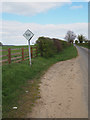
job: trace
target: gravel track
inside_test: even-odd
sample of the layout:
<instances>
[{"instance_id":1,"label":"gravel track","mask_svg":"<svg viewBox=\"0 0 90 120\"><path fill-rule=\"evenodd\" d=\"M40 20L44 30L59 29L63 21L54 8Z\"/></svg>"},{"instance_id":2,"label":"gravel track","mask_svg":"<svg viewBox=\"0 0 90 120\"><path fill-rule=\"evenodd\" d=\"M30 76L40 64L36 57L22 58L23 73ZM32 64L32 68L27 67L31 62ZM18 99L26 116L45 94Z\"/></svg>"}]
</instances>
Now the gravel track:
<instances>
[{"instance_id":1,"label":"gravel track","mask_svg":"<svg viewBox=\"0 0 90 120\"><path fill-rule=\"evenodd\" d=\"M83 82L82 80L83 78L80 67L78 60L79 60L79 57L75 58L70 60L59 62L50 67L46 73L42 76L41 80L40 89L40 93L41 97L40 99L36 101L35 105L33 108L32 113L28 113L27 116L27 118L88 118L88 111L85 102L84 95Z\"/></svg>"}]
</instances>

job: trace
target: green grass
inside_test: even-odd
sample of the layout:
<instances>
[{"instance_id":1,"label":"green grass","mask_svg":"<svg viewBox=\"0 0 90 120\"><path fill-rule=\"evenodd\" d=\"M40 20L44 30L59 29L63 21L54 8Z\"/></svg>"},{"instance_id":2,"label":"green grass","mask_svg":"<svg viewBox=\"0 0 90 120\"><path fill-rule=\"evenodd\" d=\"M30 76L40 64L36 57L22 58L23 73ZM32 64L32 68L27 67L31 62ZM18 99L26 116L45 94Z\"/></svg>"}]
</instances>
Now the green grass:
<instances>
[{"instance_id":1,"label":"green grass","mask_svg":"<svg viewBox=\"0 0 90 120\"><path fill-rule=\"evenodd\" d=\"M14 49L19 48L28 48L28 46L2 46L2 50L8 50L8 48ZM8 51L2 51L3 56L4 55L7 55L8 53ZM20 50L17 50L13 51L13 53L18 52L20 52Z\"/></svg>"},{"instance_id":2,"label":"green grass","mask_svg":"<svg viewBox=\"0 0 90 120\"><path fill-rule=\"evenodd\" d=\"M90 43L78 43L77 45L90 49Z\"/></svg>"},{"instance_id":3,"label":"green grass","mask_svg":"<svg viewBox=\"0 0 90 120\"><path fill-rule=\"evenodd\" d=\"M29 61L24 61L20 63L13 63L9 65L3 65L2 72L2 88L3 86L2 92L3 98L2 96L3 102L3 117L7 117L5 118L12 117L20 117L24 116L27 112L27 110L31 111L32 106L36 99L40 97L39 94L39 87L40 79L39 79L50 66L55 63L59 61L62 61L73 58L77 56L77 52L76 48L72 45L63 50L63 51L51 58L45 59L46 58L37 57L32 59L32 67L29 66ZM30 92L30 96L26 95L25 90L31 91ZM14 106L18 106L18 108L17 110L13 110L12 107Z\"/></svg>"},{"instance_id":4,"label":"green grass","mask_svg":"<svg viewBox=\"0 0 90 120\"><path fill-rule=\"evenodd\" d=\"M22 47L27 48L28 48L28 45L23 45L25 46L2 46L2 49L6 49L11 48L11 49L18 48L24 48ZM33 47L35 45L30 45Z\"/></svg>"},{"instance_id":5,"label":"green grass","mask_svg":"<svg viewBox=\"0 0 90 120\"><path fill-rule=\"evenodd\" d=\"M25 54L23 55L28 55L28 46L2 46L2 50L6 50L7 51L2 51L2 55L8 55L8 48L14 49L19 48L21 48L16 50L11 50L11 54L16 53L21 53L18 55L11 55L11 58L16 57L18 57L22 55L22 48L25 48L24 51ZM35 53L36 49L32 47L36 47L33 45L30 46L33 48L33 56L35 56ZM3 56L2 58L3 60L8 59L8 56ZM26 58L26 57L25 56L25 58ZM20 58L19 57L19 59L20 59ZM18 60L18 59L17 58L17 60ZM13 61L12 60L12 62L13 62ZM7 62L6 61L6 63L7 63Z\"/></svg>"}]
</instances>

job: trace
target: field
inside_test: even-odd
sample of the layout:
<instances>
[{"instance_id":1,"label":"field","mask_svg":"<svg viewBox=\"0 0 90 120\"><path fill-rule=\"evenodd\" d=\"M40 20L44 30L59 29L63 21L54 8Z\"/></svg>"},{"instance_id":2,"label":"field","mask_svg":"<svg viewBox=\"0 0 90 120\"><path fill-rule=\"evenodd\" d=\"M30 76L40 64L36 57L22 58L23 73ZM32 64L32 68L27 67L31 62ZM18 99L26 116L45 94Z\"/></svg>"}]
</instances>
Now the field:
<instances>
[{"instance_id":1,"label":"field","mask_svg":"<svg viewBox=\"0 0 90 120\"><path fill-rule=\"evenodd\" d=\"M29 62L28 60L24 61L22 61L19 63L13 63L5 65L3 65L2 70L2 84L3 90L2 88L3 109L3 118L14 117L24 117L27 112L27 110L31 111L32 107L33 106L36 99L40 98L39 92L39 88L40 78L49 67L53 64L54 64L59 61L62 61L73 58L77 56L77 52L76 48L72 45L68 46L70 47L63 48L65 49L58 54L57 54L53 57L47 59L42 57L40 57L32 58L32 65L30 68ZM16 106L19 108L17 110L13 110L13 107ZM30 93L28 97L26 91L29 91Z\"/></svg>"},{"instance_id":2,"label":"field","mask_svg":"<svg viewBox=\"0 0 90 120\"><path fill-rule=\"evenodd\" d=\"M2 53L4 55L8 54L8 52L7 51L3 51L4 50L8 50L8 48L14 49L19 48L27 48L28 50L28 46L2 46ZM18 51L19 50L15 51L18 52Z\"/></svg>"},{"instance_id":3,"label":"field","mask_svg":"<svg viewBox=\"0 0 90 120\"><path fill-rule=\"evenodd\" d=\"M3 46L2 49L2 58L3 62L2 60L3 64L5 63L9 63L10 64L12 62L18 62L28 59L29 54L28 51L28 46ZM37 50L36 46L33 46L32 44L31 49L31 53L32 57L38 56L37 55Z\"/></svg>"}]
</instances>

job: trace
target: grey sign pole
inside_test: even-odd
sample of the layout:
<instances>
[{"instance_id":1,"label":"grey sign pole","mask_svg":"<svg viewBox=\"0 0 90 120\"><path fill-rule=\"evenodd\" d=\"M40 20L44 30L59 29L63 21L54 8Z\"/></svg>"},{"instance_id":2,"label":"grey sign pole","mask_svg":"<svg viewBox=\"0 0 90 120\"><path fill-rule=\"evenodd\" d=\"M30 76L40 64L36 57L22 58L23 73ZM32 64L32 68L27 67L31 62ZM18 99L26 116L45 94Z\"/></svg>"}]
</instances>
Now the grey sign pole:
<instances>
[{"instance_id":1,"label":"grey sign pole","mask_svg":"<svg viewBox=\"0 0 90 120\"><path fill-rule=\"evenodd\" d=\"M31 65L31 50L30 45L30 41L34 35L29 29L22 35L28 40L29 50L29 55L30 67Z\"/></svg>"},{"instance_id":2,"label":"grey sign pole","mask_svg":"<svg viewBox=\"0 0 90 120\"><path fill-rule=\"evenodd\" d=\"M30 40L28 40L29 50L29 55L30 67L31 65L31 51L30 44Z\"/></svg>"}]
</instances>

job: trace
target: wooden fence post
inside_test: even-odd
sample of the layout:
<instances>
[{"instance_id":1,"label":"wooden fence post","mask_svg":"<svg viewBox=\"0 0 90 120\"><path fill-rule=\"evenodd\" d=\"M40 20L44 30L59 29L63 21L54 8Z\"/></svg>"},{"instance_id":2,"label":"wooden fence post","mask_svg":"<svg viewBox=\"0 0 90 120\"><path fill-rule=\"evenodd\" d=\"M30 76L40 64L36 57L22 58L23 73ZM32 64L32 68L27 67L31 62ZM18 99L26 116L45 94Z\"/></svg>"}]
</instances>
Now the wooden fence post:
<instances>
[{"instance_id":1,"label":"wooden fence post","mask_svg":"<svg viewBox=\"0 0 90 120\"><path fill-rule=\"evenodd\" d=\"M10 65L11 61L11 50L12 49L8 48L8 62Z\"/></svg>"},{"instance_id":2,"label":"wooden fence post","mask_svg":"<svg viewBox=\"0 0 90 120\"><path fill-rule=\"evenodd\" d=\"M36 58L37 56L37 46L36 48Z\"/></svg>"},{"instance_id":3,"label":"wooden fence post","mask_svg":"<svg viewBox=\"0 0 90 120\"><path fill-rule=\"evenodd\" d=\"M24 59L24 48L22 48L22 62Z\"/></svg>"},{"instance_id":4,"label":"wooden fence post","mask_svg":"<svg viewBox=\"0 0 90 120\"><path fill-rule=\"evenodd\" d=\"M31 46L31 59L33 56L33 50Z\"/></svg>"}]
</instances>

